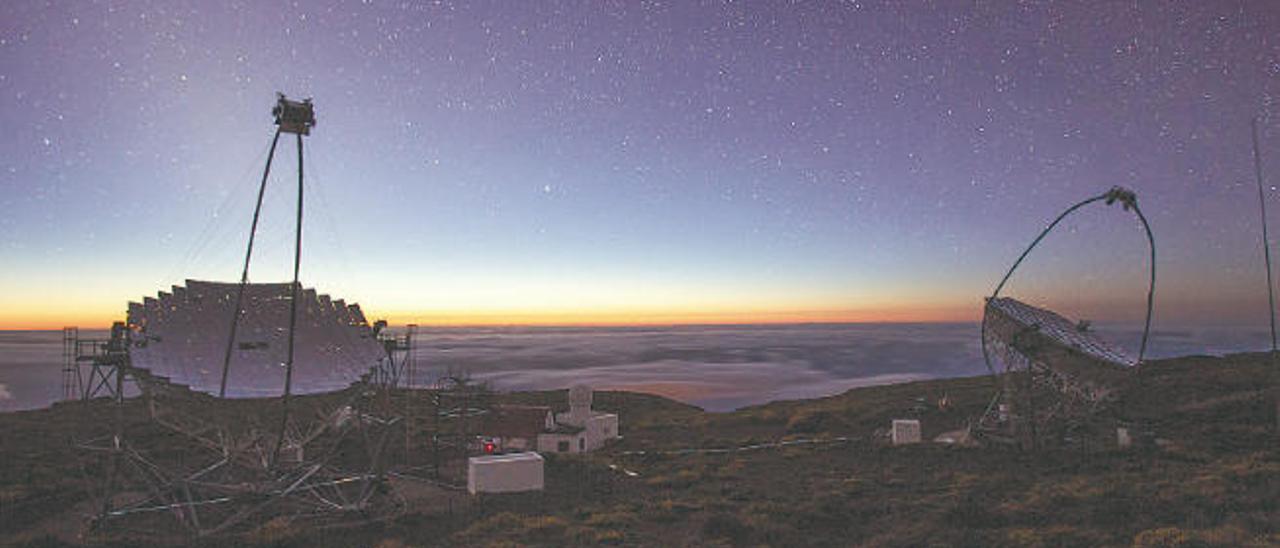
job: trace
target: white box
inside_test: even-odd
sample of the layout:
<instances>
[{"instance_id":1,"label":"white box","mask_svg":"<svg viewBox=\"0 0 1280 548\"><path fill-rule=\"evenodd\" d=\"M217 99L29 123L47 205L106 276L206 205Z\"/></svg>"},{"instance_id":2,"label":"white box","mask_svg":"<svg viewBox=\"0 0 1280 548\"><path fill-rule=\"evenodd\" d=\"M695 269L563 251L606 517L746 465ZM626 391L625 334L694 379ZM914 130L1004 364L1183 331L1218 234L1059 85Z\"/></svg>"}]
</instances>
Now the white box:
<instances>
[{"instance_id":1,"label":"white box","mask_svg":"<svg viewBox=\"0 0 1280 548\"><path fill-rule=\"evenodd\" d=\"M472 457L468 461L468 490L470 494L485 493L503 493L542 490L544 486L544 460L538 453L532 452Z\"/></svg>"},{"instance_id":2,"label":"white box","mask_svg":"<svg viewBox=\"0 0 1280 548\"><path fill-rule=\"evenodd\" d=\"M919 420L896 419L892 421L891 437L893 445L913 444L921 442L921 427Z\"/></svg>"}]
</instances>

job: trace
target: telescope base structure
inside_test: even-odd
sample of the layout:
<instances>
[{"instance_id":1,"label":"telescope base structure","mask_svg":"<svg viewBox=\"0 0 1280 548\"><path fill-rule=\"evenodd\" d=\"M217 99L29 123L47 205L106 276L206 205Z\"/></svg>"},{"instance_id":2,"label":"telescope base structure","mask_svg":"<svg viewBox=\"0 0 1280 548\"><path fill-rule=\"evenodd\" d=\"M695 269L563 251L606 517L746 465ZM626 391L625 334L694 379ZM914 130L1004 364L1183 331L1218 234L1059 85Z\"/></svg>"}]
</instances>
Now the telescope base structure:
<instances>
[{"instance_id":1,"label":"telescope base structure","mask_svg":"<svg viewBox=\"0 0 1280 548\"><path fill-rule=\"evenodd\" d=\"M1102 413L1133 377L1134 362L1087 329L1086 324L1077 324L1049 310L1034 307L1007 297L988 300L984 320L983 338L990 358L1001 366L998 371L1000 388L973 430L978 439L993 443L1014 445L1026 449L1062 444L1077 445L1103 438L1108 430Z\"/></svg>"},{"instance_id":2,"label":"telescope base structure","mask_svg":"<svg viewBox=\"0 0 1280 548\"><path fill-rule=\"evenodd\" d=\"M293 413L316 413L333 409L305 429L292 422L282 447L276 450L279 399L220 399L198 393L142 372L136 377L152 420L171 434L148 440L150 436L118 434L80 445L103 481L94 529L139 532L148 536L169 534L203 536L245 532L274 523L306 522L310 526L332 526L398 516L404 506L386 479L388 442L395 438L401 419L380 409L378 392L359 385L340 393L298 398Z\"/></svg>"}]
</instances>

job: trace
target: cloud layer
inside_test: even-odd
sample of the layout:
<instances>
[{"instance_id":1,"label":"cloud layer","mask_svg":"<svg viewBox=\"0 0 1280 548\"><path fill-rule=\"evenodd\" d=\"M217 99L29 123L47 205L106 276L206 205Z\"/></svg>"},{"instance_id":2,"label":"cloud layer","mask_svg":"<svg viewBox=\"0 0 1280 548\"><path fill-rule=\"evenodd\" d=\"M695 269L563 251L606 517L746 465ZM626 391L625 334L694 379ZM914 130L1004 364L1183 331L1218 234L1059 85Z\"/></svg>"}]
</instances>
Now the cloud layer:
<instances>
[{"instance_id":1,"label":"cloud layer","mask_svg":"<svg viewBox=\"0 0 1280 548\"><path fill-rule=\"evenodd\" d=\"M501 389L556 389L584 381L602 389L623 389L655 393L718 411L783 399L809 398L840 393L854 387L929 378L977 375L986 371L980 352L977 324L857 324L853 325L702 326L626 328L436 328L420 330L414 345L419 378L433 378L448 371L466 372ZM61 332L0 332L0 399L8 410L45 407L61 396ZM1148 356L1155 358L1192 354L1215 354L1268 348L1270 340L1265 328L1220 327L1158 330L1152 333ZM1098 326L1100 333L1135 355L1141 332L1130 327ZM106 334L84 331L85 337L102 337Z\"/></svg>"}]
</instances>

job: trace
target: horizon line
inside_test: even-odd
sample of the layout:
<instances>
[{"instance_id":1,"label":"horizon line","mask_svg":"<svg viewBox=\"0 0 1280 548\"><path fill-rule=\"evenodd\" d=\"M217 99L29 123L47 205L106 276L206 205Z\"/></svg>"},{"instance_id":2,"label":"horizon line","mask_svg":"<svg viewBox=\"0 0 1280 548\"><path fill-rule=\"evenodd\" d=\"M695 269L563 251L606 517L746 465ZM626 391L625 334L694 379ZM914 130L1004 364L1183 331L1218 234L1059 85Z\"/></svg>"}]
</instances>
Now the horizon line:
<instances>
[{"instance_id":1,"label":"horizon line","mask_svg":"<svg viewBox=\"0 0 1280 548\"><path fill-rule=\"evenodd\" d=\"M923 324L979 324L979 319L961 320L931 320L887 319L883 320L770 320L748 321L695 321L681 322L677 321L593 322L542 322L538 321L524 322L388 322L387 328L406 328L410 326L437 328L530 328L534 327L557 328L657 327L721 327L744 326L785 325L799 326L808 325L874 325L895 324L900 325ZM0 325L0 332L37 331L57 331L67 328L106 330L111 329L111 324L88 324L64 323L62 324Z\"/></svg>"}]
</instances>

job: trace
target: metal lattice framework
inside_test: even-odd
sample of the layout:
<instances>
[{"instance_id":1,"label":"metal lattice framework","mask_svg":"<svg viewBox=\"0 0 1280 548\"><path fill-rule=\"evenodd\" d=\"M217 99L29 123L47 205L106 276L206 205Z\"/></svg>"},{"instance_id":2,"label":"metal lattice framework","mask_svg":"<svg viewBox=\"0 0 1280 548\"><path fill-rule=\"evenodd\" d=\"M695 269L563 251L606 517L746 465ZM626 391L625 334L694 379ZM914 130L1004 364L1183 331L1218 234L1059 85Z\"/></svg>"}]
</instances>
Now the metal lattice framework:
<instances>
[{"instance_id":1,"label":"metal lattice framework","mask_svg":"<svg viewBox=\"0 0 1280 548\"><path fill-rule=\"evenodd\" d=\"M1045 228L1009 269L985 304L981 332L983 356L989 371L998 380L996 394L976 426L976 433L989 440L1013 443L1029 449L1040 445L1042 440L1062 438L1065 431L1076 428L1116 396L1119 389L1143 364L1149 335L1155 283L1155 254L1154 237L1132 191L1115 186L1106 193L1086 199L1067 209ZM1001 290L1032 249L1066 217L1082 207L1096 202L1120 203L1126 211L1131 209L1141 222L1148 240L1150 255L1150 270L1145 323L1138 357L1134 360L1095 334L1085 322L1076 323L1056 313L1000 295Z\"/></svg>"},{"instance_id":2,"label":"metal lattice framework","mask_svg":"<svg viewBox=\"0 0 1280 548\"><path fill-rule=\"evenodd\" d=\"M480 433L483 423L490 410L494 393L486 383L476 382L464 373L447 372L426 385L424 390L410 391L406 402L419 408L415 411L407 411L404 417L415 426L411 430L422 437L416 440L406 440L405 446L409 452L394 475L433 484L437 486L465 492L466 472L464 465L467 457L482 452Z\"/></svg>"}]
</instances>

